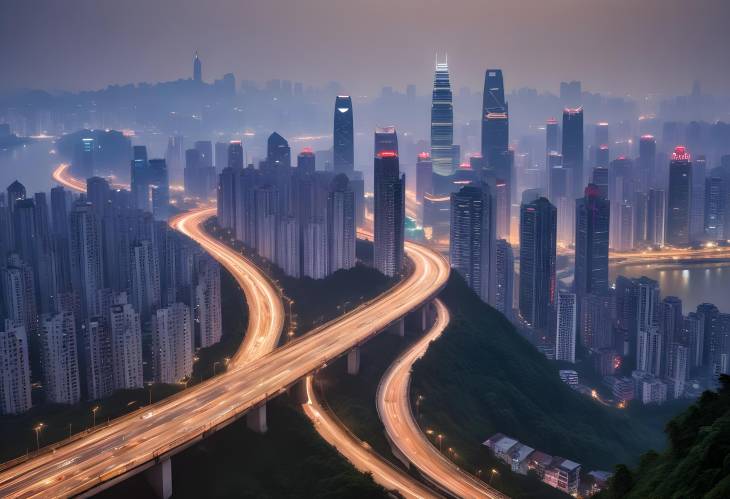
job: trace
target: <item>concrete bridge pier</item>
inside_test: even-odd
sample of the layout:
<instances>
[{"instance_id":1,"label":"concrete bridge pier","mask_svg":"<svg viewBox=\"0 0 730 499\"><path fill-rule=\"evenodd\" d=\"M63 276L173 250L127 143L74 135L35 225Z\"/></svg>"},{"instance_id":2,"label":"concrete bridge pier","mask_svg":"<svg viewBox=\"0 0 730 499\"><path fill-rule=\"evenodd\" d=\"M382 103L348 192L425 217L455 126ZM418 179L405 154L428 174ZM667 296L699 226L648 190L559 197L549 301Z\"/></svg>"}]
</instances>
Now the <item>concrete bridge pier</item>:
<instances>
[{"instance_id":1,"label":"concrete bridge pier","mask_svg":"<svg viewBox=\"0 0 730 499\"><path fill-rule=\"evenodd\" d=\"M308 401L307 391L306 384L306 377L296 382L289 390L290 398L295 402L299 404L306 404Z\"/></svg>"},{"instance_id":2,"label":"concrete bridge pier","mask_svg":"<svg viewBox=\"0 0 730 499\"><path fill-rule=\"evenodd\" d=\"M360 347L356 346L348 352L347 357L347 373L350 375L356 375L359 373L360 365Z\"/></svg>"},{"instance_id":3,"label":"concrete bridge pier","mask_svg":"<svg viewBox=\"0 0 730 499\"><path fill-rule=\"evenodd\" d=\"M147 480L154 490L157 497L161 499L169 499L172 495L172 485L171 462L169 457L162 460L144 472L146 480Z\"/></svg>"},{"instance_id":4,"label":"concrete bridge pier","mask_svg":"<svg viewBox=\"0 0 730 499\"><path fill-rule=\"evenodd\" d=\"M258 433L263 434L267 432L266 404L262 402L262 404L252 409L246 414L247 422L247 427L253 431Z\"/></svg>"},{"instance_id":5,"label":"concrete bridge pier","mask_svg":"<svg viewBox=\"0 0 730 499\"><path fill-rule=\"evenodd\" d=\"M392 334L401 337L405 337L405 322L403 317L396 322L391 325L388 330Z\"/></svg>"}]
</instances>

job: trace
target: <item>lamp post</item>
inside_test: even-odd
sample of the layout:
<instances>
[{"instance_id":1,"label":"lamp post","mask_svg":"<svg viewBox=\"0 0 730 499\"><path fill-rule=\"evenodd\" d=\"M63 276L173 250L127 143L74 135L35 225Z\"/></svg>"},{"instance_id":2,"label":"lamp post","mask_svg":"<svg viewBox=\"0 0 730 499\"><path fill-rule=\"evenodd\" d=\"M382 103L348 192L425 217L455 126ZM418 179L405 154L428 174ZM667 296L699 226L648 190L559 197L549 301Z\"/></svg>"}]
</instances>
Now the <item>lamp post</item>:
<instances>
[{"instance_id":1,"label":"lamp post","mask_svg":"<svg viewBox=\"0 0 730 499\"><path fill-rule=\"evenodd\" d=\"M420 405L422 401L424 398L424 396L420 395L418 395L416 399L417 419L420 419Z\"/></svg>"},{"instance_id":2,"label":"lamp post","mask_svg":"<svg viewBox=\"0 0 730 499\"><path fill-rule=\"evenodd\" d=\"M42 430L45 426L45 424L44 423L40 423L34 427L34 429L36 437L37 450L39 450L39 435Z\"/></svg>"},{"instance_id":3,"label":"lamp post","mask_svg":"<svg viewBox=\"0 0 730 499\"><path fill-rule=\"evenodd\" d=\"M441 453L442 451L442 443L444 436L443 434L438 434L437 437L439 444L439 449Z\"/></svg>"},{"instance_id":4,"label":"lamp post","mask_svg":"<svg viewBox=\"0 0 730 499\"><path fill-rule=\"evenodd\" d=\"M496 469L492 468L491 470L489 482L489 485L491 485L494 475L498 474L498 472Z\"/></svg>"},{"instance_id":5,"label":"lamp post","mask_svg":"<svg viewBox=\"0 0 730 499\"><path fill-rule=\"evenodd\" d=\"M101 408L98 406L96 406L91 409L92 413L93 421L92 428L95 427L95 420L96 412Z\"/></svg>"}]
</instances>

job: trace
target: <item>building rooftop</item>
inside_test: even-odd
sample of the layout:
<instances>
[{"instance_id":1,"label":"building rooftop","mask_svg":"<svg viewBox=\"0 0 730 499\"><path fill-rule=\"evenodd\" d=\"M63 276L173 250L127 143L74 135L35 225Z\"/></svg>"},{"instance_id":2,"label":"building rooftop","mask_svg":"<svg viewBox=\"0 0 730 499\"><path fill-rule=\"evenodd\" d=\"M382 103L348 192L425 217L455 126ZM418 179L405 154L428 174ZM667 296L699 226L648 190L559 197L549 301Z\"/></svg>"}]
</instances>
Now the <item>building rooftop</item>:
<instances>
[{"instance_id":1,"label":"building rooftop","mask_svg":"<svg viewBox=\"0 0 730 499\"><path fill-rule=\"evenodd\" d=\"M511 450L511 456L513 460L517 460L518 462L522 462L528 458L535 450L535 449L523 444L518 444L515 449Z\"/></svg>"}]
</instances>

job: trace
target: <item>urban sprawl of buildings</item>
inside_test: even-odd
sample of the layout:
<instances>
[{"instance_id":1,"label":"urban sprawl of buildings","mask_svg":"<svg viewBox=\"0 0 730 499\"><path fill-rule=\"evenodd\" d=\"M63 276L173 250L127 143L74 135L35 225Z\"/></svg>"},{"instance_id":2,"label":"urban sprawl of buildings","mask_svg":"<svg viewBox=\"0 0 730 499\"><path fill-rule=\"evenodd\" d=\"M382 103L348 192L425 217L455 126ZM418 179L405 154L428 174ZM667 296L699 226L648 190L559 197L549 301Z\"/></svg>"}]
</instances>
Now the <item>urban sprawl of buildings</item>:
<instances>
[{"instance_id":1,"label":"urban sprawl of buildings","mask_svg":"<svg viewBox=\"0 0 730 499\"><path fill-rule=\"evenodd\" d=\"M697 394L698 388L712 386L718 374L730 372L730 316L708 302L685 314L680 299L662 295L657 282L645 277L609 279L609 252L659 248L688 248L697 244L722 244L730 238L730 153L722 138L729 135L726 124L659 122L654 119L617 123L613 142L607 122L589 126L594 136L586 141L580 82L564 83L561 88L562 120L548 119L540 129L539 146L510 142L510 112L501 69L487 69L477 125L480 150L467 156L454 139L454 109L448 64L436 62L432 96L430 141L420 153L403 161L395 126L376 127L373 138L372 197L365 194L370 175L356 169L353 98L337 94L332 112L332 146L323 165L309 147L294 156L289 142L276 131L268 136L265 159L248 164L244 141L196 141L186 150L181 133L170 137L164 159L148 159L147 149L114 132L80 131L71 137L72 174L86 180L86 194L76 195L60 187L31 196L15 181L0 198L0 318L0 412L15 415L31 408L31 382L43 387L37 402L74 404L80 400L104 398L117 389L138 388L148 382L175 383L190 379L196 351L221 339L220 268L200 247L168 228L167 219L188 199L217 200L217 226L290 277L320 279L356 264L355 245L357 227L373 232L373 266L391 278L404 272L404 238L415 221L406 219L406 168L414 172L418 230L408 232L448 252L452 267L481 299L507 316L548 358L571 363L584 356L605 379L619 405L634 399L650 404ZM580 464L548 456L498 434L488 445L521 473L532 458L543 480L571 494L576 491ZM193 79L179 84L188 92L217 99L236 94L232 74L210 85L202 82L202 64L196 54ZM111 172L99 162L112 153L131 163L129 189L97 175ZM182 171L185 198L171 199L170 171ZM560 255L573 256L571 283L559 278ZM688 102L703 100L697 88ZM611 157L614 144L622 153Z\"/></svg>"}]
</instances>

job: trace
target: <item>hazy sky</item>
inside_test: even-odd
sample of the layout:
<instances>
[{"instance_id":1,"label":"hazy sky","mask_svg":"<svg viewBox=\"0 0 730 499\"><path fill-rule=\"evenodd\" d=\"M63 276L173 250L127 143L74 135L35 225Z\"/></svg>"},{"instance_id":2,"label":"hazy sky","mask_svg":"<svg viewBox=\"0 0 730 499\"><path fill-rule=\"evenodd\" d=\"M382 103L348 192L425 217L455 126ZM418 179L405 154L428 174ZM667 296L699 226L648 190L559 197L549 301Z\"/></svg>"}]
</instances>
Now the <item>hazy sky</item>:
<instances>
[{"instance_id":1,"label":"hazy sky","mask_svg":"<svg viewBox=\"0 0 730 499\"><path fill-rule=\"evenodd\" d=\"M618 94L687 93L693 80L698 78L709 92L727 94L730 83L730 0L226 0L0 0L0 89L27 87L50 89L95 89L113 83L168 80L190 76L192 52L198 48L204 64L204 79L210 80L230 71L239 79L285 78L317 84L337 79L353 94L372 93L385 84L400 88L416 82L419 94L429 91L435 52L448 52L454 87L480 88L486 67L503 67L507 89L525 86L556 92L560 80L581 79L584 89Z\"/></svg>"}]
</instances>

